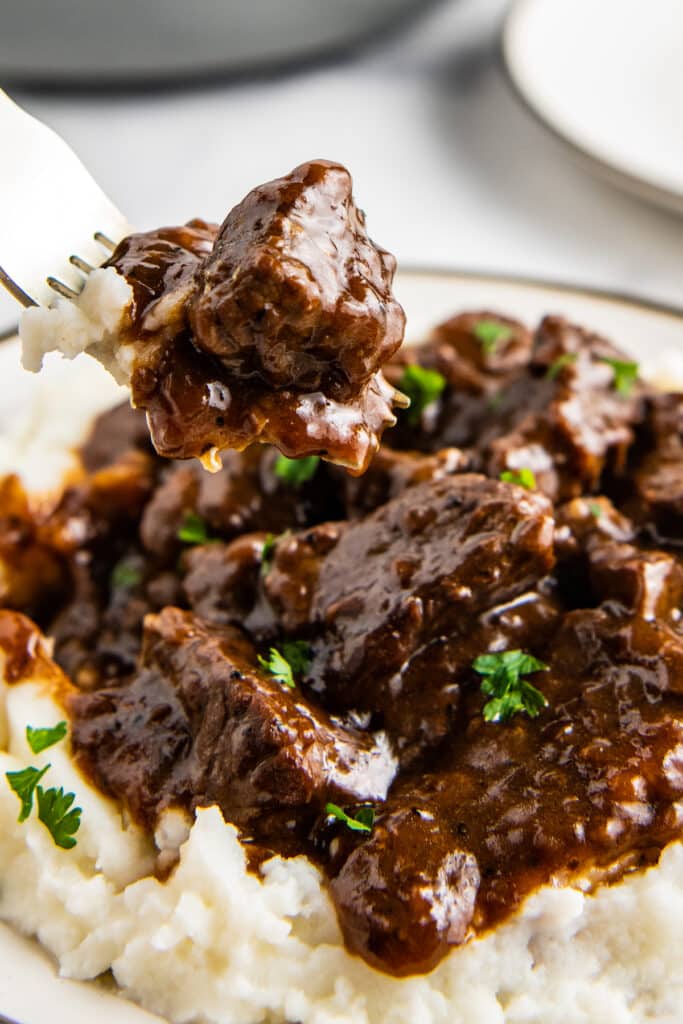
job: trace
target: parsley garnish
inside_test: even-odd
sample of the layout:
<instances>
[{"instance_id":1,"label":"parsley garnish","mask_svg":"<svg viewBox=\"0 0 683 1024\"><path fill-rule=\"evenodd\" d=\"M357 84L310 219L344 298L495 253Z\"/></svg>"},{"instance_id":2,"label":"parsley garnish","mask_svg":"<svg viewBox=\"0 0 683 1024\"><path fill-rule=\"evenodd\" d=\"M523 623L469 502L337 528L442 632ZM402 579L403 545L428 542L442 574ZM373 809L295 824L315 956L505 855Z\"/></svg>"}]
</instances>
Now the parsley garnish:
<instances>
[{"instance_id":1,"label":"parsley garnish","mask_svg":"<svg viewBox=\"0 0 683 1024\"><path fill-rule=\"evenodd\" d=\"M399 389L407 395L410 400L410 406L407 412L407 421L410 426L417 426L425 409L439 398L445 388L446 380L442 374L435 370L425 368L417 364L409 364L404 370L398 385Z\"/></svg>"},{"instance_id":2,"label":"parsley garnish","mask_svg":"<svg viewBox=\"0 0 683 1024\"><path fill-rule=\"evenodd\" d=\"M80 827L81 807L71 808L76 796L72 793L65 793L63 789L52 788L45 790L39 785L37 789L38 818L47 827L56 845L64 849L70 849L74 847L77 841L73 837Z\"/></svg>"},{"instance_id":3,"label":"parsley garnish","mask_svg":"<svg viewBox=\"0 0 683 1024\"><path fill-rule=\"evenodd\" d=\"M143 575L141 568L135 565L130 561L124 558L117 563L114 567L111 574L110 581L111 587L115 589L129 589L135 586L141 582Z\"/></svg>"},{"instance_id":4,"label":"parsley garnish","mask_svg":"<svg viewBox=\"0 0 683 1024\"><path fill-rule=\"evenodd\" d=\"M206 524L202 518L194 512L190 512L185 514L183 521L177 532L177 538L184 543L197 545L201 545L206 543L210 540Z\"/></svg>"},{"instance_id":5,"label":"parsley garnish","mask_svg":"<svg viewBox=\"0 0 683 1024\"><path fill-rule=\"evenodd\" d=\"M518 470L507 470L500 473L500 480L506 482L518 485L530 490L535 489L536 485L535 475L531 469L527 468L522 468Z\"/></svg>"},{"instance_id":6,"label":"parsley garnish","mask_svg":"<svg viewBox=\"0 0 683 1024\"><path fill-rule=\"evenodd\" d=\"M294 675L305 672L310 664L310 646L304 641L289 641L284 643L282 652L274 647L270 647L267 658L258 655L258 662L265 670L286 687L291 689L295 687Z\"/></svg>"},{"instance_id":7,"label":"parsley garnish","mask_svg":"<svg viewBox=\"0 0 683 1024\"><path fill-rule=\"evenodd\" d=\"M261 573L264 577L270 570L272 562L276 540L276 538L271 532L266 534L261 551Z\"/></svg>"},{"instance_id":8,"label":"parsley garnish","mask_svg":"<svg viewBox=\"0 0 683 1024\"><path fill-rule=\"evenodd\" d=\"M483 706L483 718L489 722L505 722L518 712L525 712L531 717L536 717L548 703L544 695L534 686L521 677L525 675L549 669L546 664L519 649L482 655L474 660L473 667L476 672L485 677L481 683L482 694L490 698Z\"/></svg>"},{"instance_id":9,"label":"parsley garnish","mask_svg":"<svg viewBox=\"0 0 683 1024\"><path fill-rule=\"evenodd\" d=\"M596 519L600 519L603 513L602 507L596 502L589 502L589 510L592 516Z\"/></svg>"},{"instance_id":10,"label":"parsley garnish","mask_svg":"<svg viewBox=\"0 0 683 1024\"><path fill-rule=\"evenodd\" d=\"M358 809L355 817L351 817L340 807L333 803L327 803L325 807L325 812L344 824L352 831L367 832L371 831L374 824L375 815L374 810L371 806L365 806Z\"/></svg>"},{"instance_id":11,"label":"parsley garnish","mask_svg":"<svg viewBox=\"0 0 683 1024\"><path fill-rule=\"evenodd\" d=\"M275 463L274 470L275 474L279 479L293 487L297 488L312 479L316 472L321 458L315 455L307 456L297 459L292 459L280 454Z\"/></svg>"},{"instance_id":12,"label":"parsley garnish","mask_svg":"<svg viewBox=\"0 0 683 1024\"><path fill-rule=\"evenodd\" d=\"M615 358L601 357L600 361L607 364L613 369L614 375L614 387L617 393L627 398L631 393L638 376L639 366L638 362L620 360Z\"/></svg>"},{"instance_id":13,"label":"parsley garnish","mask_svg":"<svg viewBox=\"0 0 683 1024\"><path fill-rule=\"evenodd\" d=\"M298 674L306 672L310 664L311 658L311 649L308 643L304 641L288 641L283 644L283 653L284 657L291 667L293 673Z\"/></svg>"},{"instance_id":14,"label":"parsley garnish","mask_svg":"<svg viewBox=\"0 0 683 1024\"><path fill-rule=\"evenodd\" d=\"M31 751L36 754L56 744L66 737L67 733L67 725L66 721L62 721L53 727L45 727L35 728L29 725L26 728L26 738Z\"/></svg>"},{"instance_id":15,"label":"parsley garnish","mask_svg":"<svg viewBox=\"0 0 683 1024\"><path fill-rule=\"evenodd\" d=\"M49 763L42 769L30 767L14 772L7 772L6 777L12 790L16 793L22 803L18 821L23 823L29 816L33 806L33 797L37 784L50 767Z\"/></svg>"},{"instance_id":16,"label":"parsley garnish","mask_svg":"<svg viewBox=\"0 0 683 1024\"><path fill-rule=\"evenodd\" d=\"M490 355L494 354L498 346L511 338L513 333L511 327L496 320L484 319L474 324L472 331L475 337L480 343L483 350L486 355Z\"/></svg>"},{"instance_id":17,"label":"parsley garnish","mask_svg":"<svg viewBox=\"0 0 683 1024\"><path fill-rule=\"evenodd\" d=\"M546 378L552 380L556 379L562 370L567 366L576 362L577 358L577 354L568 352L561 355L550 364L546 372Z\"/></svg>"}]
</instances>

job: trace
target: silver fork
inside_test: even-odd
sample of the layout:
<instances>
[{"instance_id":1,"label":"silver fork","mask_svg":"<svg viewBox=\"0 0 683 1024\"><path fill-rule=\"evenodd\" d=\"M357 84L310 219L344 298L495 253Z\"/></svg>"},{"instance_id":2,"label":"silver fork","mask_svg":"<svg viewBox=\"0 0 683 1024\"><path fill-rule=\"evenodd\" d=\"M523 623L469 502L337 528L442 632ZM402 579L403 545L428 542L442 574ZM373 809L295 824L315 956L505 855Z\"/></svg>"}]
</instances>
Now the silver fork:
<instances>
[{"instance_id":1,"label":"silver fork","mask_svg":"<svg viewBox=\"0 0 683 1024\"><path fill-rule=\"evenodd\" d=\"M50 304L56 293L70 299L76 298L82 289L85 276L100 265L119 240L133 230L125 217L103 192L71 149L55 132L25 112L0 89L0 140L3 156L0 166L0 282L22 306Z\"/></svg>"}]
</instances>

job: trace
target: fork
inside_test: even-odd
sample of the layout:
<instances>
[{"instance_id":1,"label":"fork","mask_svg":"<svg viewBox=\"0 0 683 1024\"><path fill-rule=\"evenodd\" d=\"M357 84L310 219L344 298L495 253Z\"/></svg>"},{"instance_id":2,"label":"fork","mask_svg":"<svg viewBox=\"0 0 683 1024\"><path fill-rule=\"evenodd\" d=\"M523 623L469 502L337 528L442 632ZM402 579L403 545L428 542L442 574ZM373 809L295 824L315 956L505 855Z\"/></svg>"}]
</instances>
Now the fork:
<instances>
[{"instance_id":1,"label":"fork","mask_svg":"<svg viewBox=\"0 0 683 1024\"><path fill-rule=\"evenodd\" d=\"M4 157L0 163L0 282L22 306L49 305L56 293L68 299L75 299L83 287L85 276L102 263L120 239L133 230L125 217L104 193L69 146L51 129L25 112L0 89L0 137Z\"/></svg>"}]
</instances>

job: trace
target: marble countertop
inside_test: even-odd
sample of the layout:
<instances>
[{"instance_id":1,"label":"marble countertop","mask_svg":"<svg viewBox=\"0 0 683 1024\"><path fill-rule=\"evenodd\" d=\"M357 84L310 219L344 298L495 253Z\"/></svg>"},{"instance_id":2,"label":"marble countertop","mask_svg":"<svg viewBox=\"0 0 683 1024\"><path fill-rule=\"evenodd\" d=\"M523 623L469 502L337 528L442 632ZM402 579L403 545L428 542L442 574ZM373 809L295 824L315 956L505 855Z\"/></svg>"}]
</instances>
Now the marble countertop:
<instances>
[{"instance_id":1,"label":"marble countertop","mask_svg":"<svg viewBox=\"0 0 683 1024\"><path fill-rule=\"evenodd\" d=\"M405 265L451 267L526 275L631 293L683 307L681 268L683 220L626 195L595 177L568 149L541 126L512 93L500 65L498 41L506 0L454 0L437 5L426 4L422 19L353 55L276 75L153 92L62 94L12 92L17 100L64 135L118 205L142 228L182 221L196 215L219 220L254 184L282 174L303 160L321 156L343 161L353 172L357 201L367 210L370 233ZM12 308L0 305L0 323L6 322Z\"/></svg>"}]
</instances>

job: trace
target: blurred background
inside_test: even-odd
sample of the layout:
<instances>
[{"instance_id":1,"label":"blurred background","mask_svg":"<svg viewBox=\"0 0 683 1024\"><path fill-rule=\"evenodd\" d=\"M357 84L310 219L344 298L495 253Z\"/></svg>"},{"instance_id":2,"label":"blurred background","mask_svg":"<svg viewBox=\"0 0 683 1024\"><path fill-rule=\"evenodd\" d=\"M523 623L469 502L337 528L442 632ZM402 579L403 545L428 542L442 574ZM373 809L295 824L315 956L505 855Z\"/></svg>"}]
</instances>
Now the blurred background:
<instances>
[{"instance_id":1,"label":"blurred background","mask_svg":"<svg viewBox=\"0 0 683 1024\"><path fill-rule=\"evenodd\" d=\"M541 0L545 13L531 0L291 0L138 0L53 2L1 0L0 83L14 99L64 136L111 197L141 229L198 217L219 220L253 185L284 173L303 160L323 156L346 163L353 174L357 201L366 209L371 234L405 265L503 272L632 293L672 305L683 305L682 239L675 174L677 156L683 173L683 4L659 0L666 10L657 35L649 33L648 65L632 70L643 47L643 29L636 21L611 49L598 36L629 17L652 20L655 6L629 0ZM606 125L617 126L635 154L665 155L674 170L663 188L613 172L575 139L600 104L590 80L591 73L602 75L611 109L603 110ZM662 119L637 106L650 88L667 98ZM16 315L11 303L0 298L0 328ZM543 108L545 87L556 92L554 108ZM500 36L507 18L507 71ZM594 128L600 149L600 121ZM649 168L635 168L646 179Z\"/></svg>"}]
</instances>

